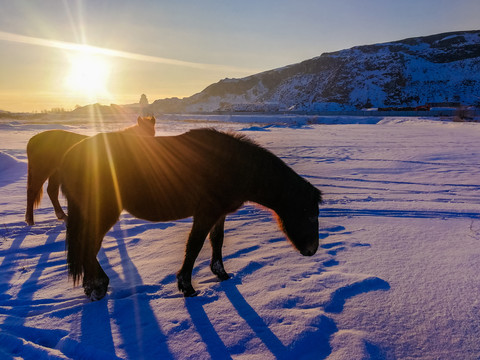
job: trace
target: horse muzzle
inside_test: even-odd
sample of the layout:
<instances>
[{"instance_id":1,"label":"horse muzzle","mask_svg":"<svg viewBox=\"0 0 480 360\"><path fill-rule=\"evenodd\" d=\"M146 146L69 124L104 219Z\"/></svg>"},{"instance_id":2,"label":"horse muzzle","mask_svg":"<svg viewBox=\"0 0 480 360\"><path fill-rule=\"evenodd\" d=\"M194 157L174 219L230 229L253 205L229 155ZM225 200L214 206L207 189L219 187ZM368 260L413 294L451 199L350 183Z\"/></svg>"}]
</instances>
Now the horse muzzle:
<instances>
[{"instance_id":1,"label":"horse muzzle","mask_svg":"<svg viewBox=\"0 0 480 360\"><path fill-rule=\"evenodd\" d=\"M318 242L317 244L313 244L305 247L304 249L300 250L300 253L304 256L312 256L317 252L318 246Z\"/></svg>"}]
</instances>

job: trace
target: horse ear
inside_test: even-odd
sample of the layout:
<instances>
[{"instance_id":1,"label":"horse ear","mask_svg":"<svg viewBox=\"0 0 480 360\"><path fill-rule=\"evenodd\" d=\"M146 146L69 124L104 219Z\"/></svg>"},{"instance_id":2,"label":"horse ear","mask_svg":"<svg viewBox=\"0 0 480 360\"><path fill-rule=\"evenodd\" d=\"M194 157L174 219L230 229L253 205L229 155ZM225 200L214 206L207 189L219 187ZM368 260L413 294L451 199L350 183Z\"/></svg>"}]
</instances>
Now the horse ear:
<instances>
[{"instance_id":1,"label":"horse ear","mask_svg":"<svg viewBox=\"0 0 480 360\"><path fill-rule=\"evenodd\" d=\"M139 116L137 119L137 124L141 125L140 124L142 120L142 117Z\"/></svg>"},{"instance_id":2,"label":"horse ear","mask_svg":"<svg viewBox=\"0 0 480 360\"><path fill-rule=\"evenodd\" d=\"M156 120L154 116L151 116L150 120L153 126L154 124L155 126Z\"/></svg>"}]
</instances>

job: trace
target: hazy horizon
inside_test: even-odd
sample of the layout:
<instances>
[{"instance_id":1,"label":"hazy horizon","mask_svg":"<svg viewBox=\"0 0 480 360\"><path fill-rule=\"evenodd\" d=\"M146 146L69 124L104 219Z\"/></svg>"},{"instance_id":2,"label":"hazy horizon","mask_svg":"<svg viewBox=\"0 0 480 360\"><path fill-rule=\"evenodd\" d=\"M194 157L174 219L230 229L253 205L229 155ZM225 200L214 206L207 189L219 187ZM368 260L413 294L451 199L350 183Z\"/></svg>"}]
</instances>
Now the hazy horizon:
<instances>
[{"instance_id":1,"label":"hazy horizon","mask_svg":"<svg viewBox=\"0 0 480 360\"><path fill-rule=\"evenodd\" d=\"M0 64L0 110L27 112L47 110L57 107L68 109L93 103L111 104L125 104L138 102L142 93L146 94L150 102L162 98L191 96L223 78L237 78L295 63L329 52L366 44L378 43L453 31L479 29L477 17L480 12L480 2L461 0L456 2L423 0L386 3L378 0L360 2L353 0L341 1L246 1L239 3L216 1L174 3L163 1L153 3L145 0L135 2L79 0L73 1L51 0L47 2L0 0L0 43L3 49Z\"/></svg>"}]
</instances>

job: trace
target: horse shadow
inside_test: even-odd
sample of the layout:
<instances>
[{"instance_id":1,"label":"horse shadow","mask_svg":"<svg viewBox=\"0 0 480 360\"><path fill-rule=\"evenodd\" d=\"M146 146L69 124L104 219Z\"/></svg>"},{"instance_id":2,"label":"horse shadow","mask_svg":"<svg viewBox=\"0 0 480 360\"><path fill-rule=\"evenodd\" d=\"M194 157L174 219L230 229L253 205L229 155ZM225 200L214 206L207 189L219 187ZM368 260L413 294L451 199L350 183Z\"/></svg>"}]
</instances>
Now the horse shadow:
<instances>
[{"instance_id":1,"label":"horse shadow","mask_svg":"<svg viewBox=\"0 0 480 360\"><path fill-rule=\"evenodd\" d=\"M185 304L186 308L192 321L207 349L212 358L231 359L230 351L224 343L211 322L204 308L204 306L216 300L217 299L197 297L199 298L185 298Z\"/></svg>"},{"instance_id":2,"label":"horse shadow","mask_svg":"<svg viewBox=\"0 0 480 360\"><path fill-rule=\"evenodd\" d=\"M111 322L115 323L122 341L122 347L127 358L160 359L174 359L167 345L167 337L160 328L158 320L150 304L151 294L158 292L163 285L175 282L175 275L168 276L157 286L144 284L138 270L130 257L124 237L118 234L123 234L118 224L113 228L116 232L115 239L124 277L113 271L105 251L101 250L98 255L101 265L106 269L111 280L111 285L118 289L112 291L105 299L84 305L82 316L82 342L91 343L97 336L101 338L111 338ZM223 293L236 311L258 338L277 359L288 359L302 354L320 359L326 359L332 351L329 341L331 335L338 331L334 321L324 314L312 321L316 331L301 334L297 340L289 345L285 345L269 327L266 321L249 303L238 288L243 277L260 269L262 265L251 261L246 267L229 280L219 283L216 290ZM240 345L227 346L222 339L223 334L216 329L208 315L205 306L218 300L219 296L201 296L184 299L185 307L193 325L212 358L232 359L233 354L238 353ZM258 250L260 246L256 245L226 256L225 259L232 258ZM103 346L103 350L114 354L114 349ZM130 230L127 235L132 235L136 231ZM108 304L112 305L108 310ZM127 318L126 313L130 314Z\"/></svg>"},{"instance_id":3,"label":"horse shadow","mask_svg":"<svg viewBox=\"0 0 480 360\"><path fill-rule=\"evenodd\" d=\"M10 247L9 251L5 255L4 259L0 265L0 268L5 269L12 269L14 266L16 261L19 256L18 251L21 245L25 239L27 235L26 233L21 233L15 236ZM8 290L10 287L10 282L14 275L14 271L7 271L2 274L2 280L0 283L0 300L9 300L12 296L8 294ZM1 231L0 235L6 238L7 234L6 228Z\"/></svg>"},{"instance_id":4,"label":"horse shadow","mask_svg":"<svg viewBox=\"0 0 480 360\"><path fill-rule=\"evenodd\" d=\"M98 255L99 261L109 274L114 288L105 299L93 303L85 299L80 305L72 307L72 303L82 301L83 295L69 299L69 304L63 309L51 312L52 316L61 317L78 313L81 319L78 337L63 330L31 328L27 326L28 306L14 310L16 315L6 319L0 326L6 333L46 347L59 349L66 355L83 354L86 358L94 354L106 359L118 358L115 353L119 345L127 358L160 359L175 359L167 345L167 337L160 327L160 323L151 306L152 294L158 293L163 286L175 282L175 275L169 275L157 285L145 285L130 256L124 236L132 237L146 230L145 225L122 232L118 223L114 228L116 246L114 250L118 255L123 271L123 279L110 265L107 250L101 250ZM267 320L259 314L239 290L242 278L262 268L262 264L252 261L231 279L215 285L217 292L224 294L234 310L274 357L280 359L287 359L304 356L325 359L332 353L331 338L338 330L333 317L343 311L346 301L362 293L378 290L387 290L391 287L385 280L372 277L338 288L332 293L328 302L322 305L323 313L312 320L311 329L303 333L291 344L285 345L270 328ZM222 339L223 334L215 328L205 307L218 299L220 295L185 298L185 306L192 323L211 357L230 359L237 353L242 344L227 346ZM54 302L35 300L34 295L41 285L41 277L47 266L37 266L30 272L25 272L28 276L14 300L8 293L9 284L15 274L9 272L3 273L0 285L0 304L7 305L12 302L29 303L35 304L37 310L50 307ZM58 241L64 225L59 225L46 232L47 238L43 244L34 250L39 253L38 264L59 265L57 260L51 259L50 252L58 252L64 241ZM30 233L23 231L13 236L10 248L6 251L0 268L17 268L22 255L22 244ZM321 246L333 259L321 264L320 273L337 264L335 257L346 244L340 241L332 241ZM334 233L348 234L347 230L339 225L322 230L319 234L323 241ZM260 250L260 245L254 245L225 256L226 259L234 258ZM367 344L370 353L382 353L372 344ZM115 344L113 332L118 333L122 345Z\"/></svg>"},{"instance_id":5,"label":"horse shadow","mask_svg":"<svg viewBox=\"0 0 480 360\"><path fill-rule=\"evenodd\" d=\"M267 321L258 313L242 294L238 287L243 277L260 269L262 265L251 261L246 267L230 279L218 284L217 291L223 292L230 303L238 314L273 356L278 359L306 358L325 359L331 355L333 350L330 342L333 335L339 331L332 315L341 313L347 300L360 294L378 290L390 290L390 285L385 281L376 277L370 277L338 288L330 296L330 300L318 307L323 308L323 312L315 317L310 325L315 330L306 330L298 336L298 338L289 345L285 345L270 328ZM239 353L238 345L231 347L226 346L211 321L204 307L218 299L218 297L185 298L185 305L192 321L206 346L211 358L231 359L233 354ZM333 233L340 232L344 234L349 234L343 226L335 226L323 230L319 233L320 239L325 239ZM331 255L335 256L344 246L344 242L334 242L321 246ZM367 352L374 358L380 359L382 351L373 344L366 342L365 347ZM324 262L319 270L319 273L326 271L331 267L338 265L338 261L333 258L331 260ZM257 250L260 246L252 246L224 258L233 258ZM370 246L367 244L362 244L354 243L351 247ZM276 238L268 242L277 242Z\"/></svg>"},{"instance_id":6,"label":"horse shadow","mask_svg":"<svg viewBox=\"0 0 480 360\"><path fill-rule=\"evenodd\" d=\"M312 332L303 332L296 341L289 345L284 345L277 335L272 331L267 323L249 303L237 287L241 280L231 279L219 284L219 291L223 292L237 313L246 323L256 336L276 359L290 359L305 356L321 360L326 358L330 355L332 350L329 339L338 330L334 321L326 315L320 315L312 322L316 330ZM222 340L220 335L214 327L204 307L217 298L186 298L185 303L187 310L194 325L201 337L209 353L212 358L232 359L232 355L242 351L240 343L228 348Z\"/></svg>"},{"instance_id":7,"label":"horse shadow","mask_svg":"<svg viewBox=\"0 0 480 360\"><path fill-rule=\"evenodd\" d=\"M71 358L89 358L118 359L116 353L118 345L114 339L114 334L117 330L122 342L120 346L129 359L174 359L166 344L166 337L160 329L158 321L150 305L150 298L147 293L153 293L159 290L159 286L144 285L136 267L131 260L123 237L116 235L117 248L126 278L122 280L110 265L106 252L102 249L97 256L109 271L114 284L121 290L114 292L101 301L91 302L77 291L66 299L35 299L35 295L42 286L42 275L50 268L65 265L65 260L54 259L51 254L64 250L64 242L61 236L65 226L61 224L46 230L38 225L26 231L24 227L17 233L2 229L0 236L12 239L9 249L0 252L4 256L0 268L7 270L2 273L0 284L0 315L6 315L5 319L0 325L0 332L5 334L7 342L0 342L0 354L8 354L16 352L11 347L20 341L33 344L31 349L21 351L39 353L36 347L54 349ZM27 325L32 312L32 306L35 310L33 316L47 312L51 318L63 319L72 316L79 319L78 326L74 325L69 331L62 329L44 329ZM47 234L45 242L38 246L27 248L28 255L38 254L37 265L33 267L29 264L22 265L22 260L27 254L22 251L22 245L29 236L38 234ZM13 296L9 294L14 277L20 271L25 278L17 294ZM144 228L128 231L129 236Z\"/></svg>"},{"instance_id":8,"label":"horse shadow","mask_svg":"<svg viewBox=\"0 0 480 360\"><path fill-rule=\"evenodd\" d=\"M116 249L120 257L120 262L123 269L124 278L122 279L119 274L115 272L109 262L106 252L102 248L98 255L99 263L107 270L112 286L119 289L114 291L104 299L87 304L83 309L82 320L82 338L91 344L95 339L97 333L102 338L112 338L112 333L111 322L115 323L122 341L122 348L127 358L146 359L174 359L167 345L167 338L160 328L158 320L150 304L151 294L159 290L161 286L145 285L137 269L129 255L124 236L131 236L147 230L144 226L126 231L122 231L118 222L113 228L116 232L114 237L117 245ZM108 352L115 354L115 350L112 339L112 347L104 349Z\"/></svg>"},{"instance_id":9,"label":"horse shadow","mask_svg":"<svg viewBox=\"0 0 480 360\"><path fill-rule=\"evenodd\" d=\"M50 254L58 249L62 242L58 238L64 226L58 225L46 231L47 237L45 243L37 248L29 248L39 254L38 263L31 272L31 266L21 264L25 255L21 249L21 245L30 233L30 231L20 231L13 239L10 247L6 253L0 268L7 270L2 273L2 281L0 285L0 308L9 310L0 310L0 315L7 315L0 327L1 332L5 334L4 343L0 345L0 354L9 354L9 348L18 341L24 342L25 352L32 351L31 357L37 350L37 346L46 348L55 349L63 338L68 337L68 332L61 329L43 329L36 327L27 326L28 319L38 312L47 311L59 303L53 300L34 299L34 295L41 287L41 276L47 268L60 265L64 262L50 259ZM14 274L19 271L26 276L17 294L13 296L8 294ZM2 350L4 346L8 350L4 353ZM6 238L8 236L1 234ZM33 307L35 311L31 312Z\"/></svg>"}]
</instances>

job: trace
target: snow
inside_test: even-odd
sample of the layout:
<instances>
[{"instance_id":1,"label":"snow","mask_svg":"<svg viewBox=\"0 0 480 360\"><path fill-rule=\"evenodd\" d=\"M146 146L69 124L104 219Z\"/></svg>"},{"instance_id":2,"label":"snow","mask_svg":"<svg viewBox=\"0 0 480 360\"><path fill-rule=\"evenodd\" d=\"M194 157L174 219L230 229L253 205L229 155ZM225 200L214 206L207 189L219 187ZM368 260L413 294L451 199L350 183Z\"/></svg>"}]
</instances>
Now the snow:
<instances>
[{"instance_id":1,"label":"snow","mask_svg":"<svg viewBox=\"0 0 480 360\"><path fill-rule=\"evenodd\" d=\"M239 130L269 149L325 193L320 215L320 250L312 257L301 257L285 239L269 211L249 203L227 218L223 262L232 279L219 283L209 269L210 245L206 243L197 261L192 281L200 296L184 299L176 288L175 275L180 266L191 219L162 223L151 223L133 218L127 212L106 236L98 258L111 281L107 297L92 303L67 278L63 223L56 220L48 196L35 213L37 224L30 228L23 223L26 198L26 143L33 134L49 128L63 128L91 135L102 128L76 122L59 124L2 120L0 128L0 359L275 359L478 359L480 355L480 304L478 297L480 290L480 127L476 124L413 118L382 118L369 124L346 117L307 123L285 118L269 123L246 117L241 120L211 118L190 120L166 118L157 121L157 134L178 134L194 127L213 126L226 130ZM131 124L108 123L108 131Z\"/></svg>"}]
</instances>

